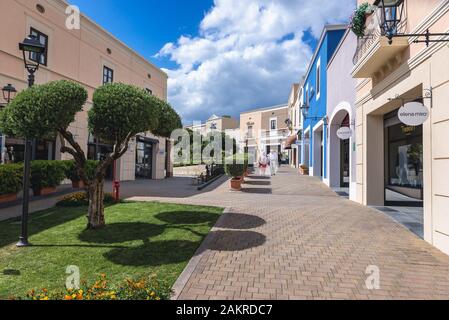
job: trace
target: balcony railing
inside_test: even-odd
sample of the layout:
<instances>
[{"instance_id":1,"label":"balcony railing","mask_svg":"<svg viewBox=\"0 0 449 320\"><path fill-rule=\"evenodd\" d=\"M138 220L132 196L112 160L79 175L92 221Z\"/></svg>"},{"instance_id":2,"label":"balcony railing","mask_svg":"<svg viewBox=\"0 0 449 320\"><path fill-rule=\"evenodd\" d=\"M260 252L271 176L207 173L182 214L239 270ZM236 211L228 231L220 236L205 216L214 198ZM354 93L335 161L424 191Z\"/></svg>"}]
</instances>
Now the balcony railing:
<instances>
[{"instance_id":1,"label":"balcony railing","mask_svg":"<svg viewBox=\"0 0 449 320\"><path fill-rule=\"evenodd\" d=\"M370 53L373 47L379 43L381 38L385 38L381 30L380 25L381 25L379 20L381 16L380 8L377 8L371 15L367 17L366 23L365 36L361 38L358 38L357 50L356 51L353 60L354 65L358 66L357 65L366 55ZM405 17L401 22L398 28L398 33L405 33L407 28L407 20Z\"/></svg>"}]
</instances>

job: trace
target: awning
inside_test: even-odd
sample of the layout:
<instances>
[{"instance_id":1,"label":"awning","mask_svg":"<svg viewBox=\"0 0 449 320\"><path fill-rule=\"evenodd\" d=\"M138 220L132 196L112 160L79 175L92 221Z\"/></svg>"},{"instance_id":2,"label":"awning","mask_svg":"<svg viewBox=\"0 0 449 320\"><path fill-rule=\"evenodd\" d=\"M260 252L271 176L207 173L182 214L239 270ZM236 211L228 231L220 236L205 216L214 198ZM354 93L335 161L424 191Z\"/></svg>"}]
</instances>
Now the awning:
<instances>
[{"instance_id":1,"label":"awning","mask_svg":"<svg viewBox=\"0 0 449 320\"><path fill-rule=\"evenodd\" d=\"M296 143L297 139L297 135L292 135L294 136L289 136L286 141L284 149L286 150L290 150L292 149L292 145Z\"/></svg>"}]
</instances>

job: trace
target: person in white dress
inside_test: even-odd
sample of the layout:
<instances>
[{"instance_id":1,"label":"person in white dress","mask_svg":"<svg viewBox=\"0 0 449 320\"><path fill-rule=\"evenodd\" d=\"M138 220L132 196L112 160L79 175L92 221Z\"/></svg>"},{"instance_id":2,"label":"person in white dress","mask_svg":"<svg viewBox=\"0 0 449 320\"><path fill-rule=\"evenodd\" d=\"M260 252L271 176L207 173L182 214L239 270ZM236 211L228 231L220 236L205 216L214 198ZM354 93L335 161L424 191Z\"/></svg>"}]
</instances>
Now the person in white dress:
<instances>
[{"instance_id":1,"label":"person in white dress","mask_svg":"<svg viewBox=\"0 0 449 320\"><path fill-rule=\"evenodd\" d=\"M268 158L269 158L270 166L271 176L272 176L276 175L277 171L277 166L278 156L276 152L275 151L271 151Z\"/></svg>"}]
</instances>

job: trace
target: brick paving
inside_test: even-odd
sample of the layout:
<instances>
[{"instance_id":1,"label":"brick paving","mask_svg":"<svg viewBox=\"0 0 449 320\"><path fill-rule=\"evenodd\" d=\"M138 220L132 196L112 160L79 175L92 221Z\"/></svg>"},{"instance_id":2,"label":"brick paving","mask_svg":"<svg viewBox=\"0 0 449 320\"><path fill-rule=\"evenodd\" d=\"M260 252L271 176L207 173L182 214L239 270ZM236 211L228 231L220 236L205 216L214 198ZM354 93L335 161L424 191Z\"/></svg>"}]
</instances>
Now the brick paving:
<instances>
[{"instance_id":1,"label":"brick paving","mask_svg":"<svg viewBox=\"0 0 449 320\"><path fill-rule=\"evenodd\" d=\"M177 197L176 188L172 186L171 196L138 197L133 200L155 200L227 207L227 211L210 234L194 259L197 263L189 265L190 273L185 273L178 299L246 299L250 300L265 299L449 299L449 257L419 238L384 214L339 197L315 178L301 176L289 168L282 168L279 174L271 179L262 179L255 176L248 181L243 192L230 192L226 182L205 192L186 196L184 191ZM378 266L380 273L380 290L368 290L366 283L368 266Z\"/></svg>"}]
</instances>

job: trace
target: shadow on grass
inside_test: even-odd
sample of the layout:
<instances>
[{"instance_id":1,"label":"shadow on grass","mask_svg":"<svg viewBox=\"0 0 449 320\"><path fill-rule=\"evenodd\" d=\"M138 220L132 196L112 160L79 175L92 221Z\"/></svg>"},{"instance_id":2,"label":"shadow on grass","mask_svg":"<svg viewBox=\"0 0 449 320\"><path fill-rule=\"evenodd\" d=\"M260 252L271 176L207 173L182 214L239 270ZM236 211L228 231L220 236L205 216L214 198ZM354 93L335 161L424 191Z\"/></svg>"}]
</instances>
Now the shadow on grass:
<instances>
[{"instance_id":1,"label":"shadow on grass","mask_svg":"<svg viewBox=\"0 0 449 320\"><path fill-rule=\"evenodd\" d=\"M29 221L29 235L31 236L38 233L79 218L87 214L87 208L83 207L75 208L61 208L56 207L37 213L31 214ZM19 237L21 228L21 218L13 218L11 219L0 222L0 247L2 247L16 243Z\"/></svg>"},{"instance_id":2,"label":"shadow on grass","mask_svg":"<svg viewBox=\"0 0 449 320\"><path fill-rule=\"evenodd\" d=\"M191 211L168 211L159 213L154 217L159 220L172 225L188 225L208 223L209 226L213 226L220 215L221 214L211 212L197 211L199 212Z\"/></svg>"},{"instance_id":3,"label":"shadow on grass","mask_svg":"<svg viewBox=\"0 0 449 320\"><path fill-rule=\"evenodd\" d=\"M172 264L186 262L190 259L200 244L200 240L196 242L184 240L168 240L164 241L146 242L144 245L134 248L114 249L104 254L104 257L115 264L127 266L159 266L167 264Z\"/></svg>"},{"instance_id":4,"label":"shadow on grass","mask_svg":"<svg viewBox=\"0 0 449 320\"><path fill-rule=\"evenodd\" d=\"M120 243L138 240L146 240L149 238L157 236L163 233L166 226L147 223L136 222L134 223L114 223L105 226L107 227L97 230L85 230L79 235L79 239L84 242L105 244Z\"/></svg>"}]
</instances>

